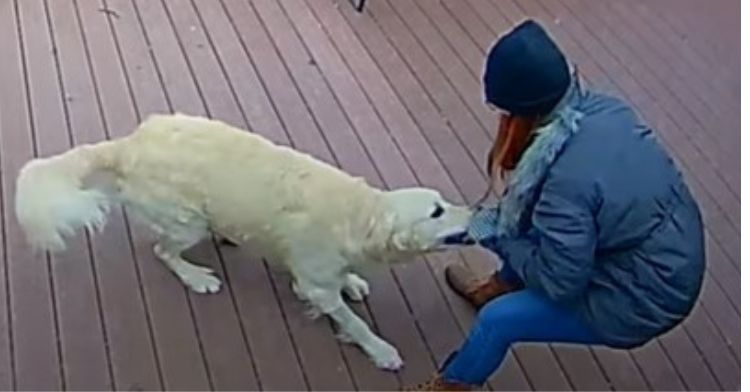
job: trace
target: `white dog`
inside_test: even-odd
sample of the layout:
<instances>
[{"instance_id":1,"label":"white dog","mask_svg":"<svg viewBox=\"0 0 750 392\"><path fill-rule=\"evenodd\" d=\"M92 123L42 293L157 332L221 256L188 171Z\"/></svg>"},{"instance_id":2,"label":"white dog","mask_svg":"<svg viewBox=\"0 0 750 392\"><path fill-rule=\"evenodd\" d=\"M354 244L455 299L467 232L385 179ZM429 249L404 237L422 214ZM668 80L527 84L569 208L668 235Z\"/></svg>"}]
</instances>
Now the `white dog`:
<instances>
[{"instance_id":1,"label":"white dog","mask_svg":"<svg viewBox=\"0 0 750 392\"><path fill-rule=\"evenodd\" d=\"M275 145L260 136L234 128L222 122L179 114L151 116L131 135L122 139L77 147L61 155L31 161L21 171L17 181L16 214L29 242L37 248L54 251L65 249L64 238L82 227L101 229L110 206L120 202L146 221L160 235L154 252L185 284L198 293L216 293L221 285L211 269L190 263L181 257L181 253L213 233L238 242L257 242L271 260L276 260L286 265L294 277L293 289L300 298L307 301L318 311L331 317L338 324L341 338L359 345L380 368L395 370L403 365L396 349L375 334L342 300L342 289L354 300L360 300L369 293L368 283L351 271L359 264L406 260L418 254L444 248L446 239L465 235L470 213L468 208L450 205L436 191L414 188L385 192L370 187L364 181L290 148ZM111 178L110 190L90 180L100 172Z\"/></svg>"}]
</instances>

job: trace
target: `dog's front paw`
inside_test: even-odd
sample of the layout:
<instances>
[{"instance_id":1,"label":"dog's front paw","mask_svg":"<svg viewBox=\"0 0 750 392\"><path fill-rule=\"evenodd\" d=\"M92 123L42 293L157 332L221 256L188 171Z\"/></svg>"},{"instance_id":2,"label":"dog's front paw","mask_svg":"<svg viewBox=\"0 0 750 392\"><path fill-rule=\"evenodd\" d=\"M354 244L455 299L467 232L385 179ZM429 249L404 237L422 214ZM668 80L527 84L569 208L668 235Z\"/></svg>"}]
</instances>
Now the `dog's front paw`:
<instances>
[{"instance_id":1,"label":"dog's front paw","mask_svg":"<svg viewBox=\"0 0 750 392\"><path fill-rule=\"evenodd\" d=\"M403 367L404 363L397 349L389 344L384 342L371 353L371 358L377 367L384 370L393 371L397 371Z\"/></svg>"},{"instance_id":2,"label":"dog's front paw","mask_svg":"<svg viewBox=\"0 0 750 392\"><path fill-rule=\"evenodd\" d=\"M345 278L345 282L343 290L350 299L358 302L364 300L365 297L369 295L370 291L369 284L364 279L357 275L352 273L348 273Z\"/></svg>"},{"instance_id":3,"label":"dog's front paw","mask_svg":"<svg viewBox=\"0 0 750 392\"><path fill-rule=\"evenodd\" d=\"M194 292L203 294L206 293L217 293L221 287L221 280L210 273L213 271L204 267L195 266L195 269L187 269L178 273L180 278L186 286L187 285Z\"/></svg>"}]
</instances>

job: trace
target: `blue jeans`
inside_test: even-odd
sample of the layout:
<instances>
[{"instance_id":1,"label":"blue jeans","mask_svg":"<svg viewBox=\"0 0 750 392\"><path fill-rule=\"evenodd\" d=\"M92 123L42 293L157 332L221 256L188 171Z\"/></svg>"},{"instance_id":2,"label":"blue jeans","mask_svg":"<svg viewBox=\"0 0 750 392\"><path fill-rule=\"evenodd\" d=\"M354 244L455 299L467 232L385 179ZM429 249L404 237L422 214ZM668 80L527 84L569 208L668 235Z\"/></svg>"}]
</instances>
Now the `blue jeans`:
<instances>
[{"instance_id":1,"label":"blue jeans","mask_svg":"<svg viewBox=\"0 0 750 392\"><path fill-rule=\"evenodd\" d=\"M553 302L541 294L528 289L518 291L502 295L484 305L480 310L468 337L460 349L449 358L443 366L442 375L448 381L472 385L482 385L501 364L513 343L524 342L599 344L603 343L592 329L572 311ZM507 281L516 282L520 279L506 264L498 274Z\"/></svg>"}]
</instances>

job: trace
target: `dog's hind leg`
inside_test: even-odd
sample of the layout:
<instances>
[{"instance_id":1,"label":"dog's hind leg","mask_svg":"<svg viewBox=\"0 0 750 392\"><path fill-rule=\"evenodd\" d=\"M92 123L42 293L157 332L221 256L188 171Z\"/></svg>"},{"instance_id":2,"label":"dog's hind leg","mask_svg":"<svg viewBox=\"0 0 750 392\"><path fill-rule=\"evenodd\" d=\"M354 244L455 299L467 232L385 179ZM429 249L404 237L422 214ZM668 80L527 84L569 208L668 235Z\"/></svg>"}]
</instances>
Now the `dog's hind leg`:
<instances>
[{"instance_id":1,"label":"dog's hind leg","mask_svg":"<svg viewBox=\"0 0 750 392\"><path fill-rule=\"evenodd\" d=\"M193 264L182 258L181 254L209 235L206 223L197 221L187 225L181 225L177 227L171 227L163 230L159 240L154 247L154 251L158 258L192 290L198 293L215 293L219 291L221 286L221 281L213 275L214 271L209 268Z\"/></svg>"},{"instance_id":2,"label":"dog's hind leg","mask_svg":"<svg viewBox=\"0 0 750 392\"><path fill-rule=\"evenodd\" d=\"M294 279L293 279L291 283L291 287L292 291L297 297L300 301L304 302L309 303L310 300L307 296L306 292L303 291ZM319 318L323 313L313 304L309 304L309 308L305 311L305 315L310 319L314 320Z\"/></svg>"}]
</instances>

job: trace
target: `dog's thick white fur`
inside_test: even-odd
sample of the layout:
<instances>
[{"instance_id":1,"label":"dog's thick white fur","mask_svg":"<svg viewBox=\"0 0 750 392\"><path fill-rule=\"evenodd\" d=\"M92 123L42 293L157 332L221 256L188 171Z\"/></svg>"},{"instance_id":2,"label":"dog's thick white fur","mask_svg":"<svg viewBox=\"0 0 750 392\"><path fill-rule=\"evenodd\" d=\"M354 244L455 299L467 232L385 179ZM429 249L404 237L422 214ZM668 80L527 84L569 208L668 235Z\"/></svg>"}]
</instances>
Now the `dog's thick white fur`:
<instances>
[{"instance_id":1,"label":"dog's thick white fur","mask_svg":"<svg viewBox=\"0 0 750 392\"><path fill-rule=\"evenodd\" d=\"M418 187L387 192L368 186L364 181L290 148L275 145L260 136L230 126L222 122L180 114L151 116L131 135L122 139L77 147L60 155L31 161L22 169L17 180L16 213L30 243L37 248L54 251L65 249L64 238L82 227L102 229L110 206L122 203L148 223L160 235L154 252L187 286L199 293L217 293L221 284L211 269L190 263L181 257L181 253L213 233L241 242L256 242L268 258L285 264L293 275L293 288L298 297L309 302L316 312L328 315L338 324L341 338L359 345L380 368L395 370L403 365L396 349L375 334L342 300L342 290L353 300L360 300L370 292L367 282L351 271L358 264L405 260L419 254L442 248L446 238L464 233L470 216L468 208L450 205L435 191ZM113 180L109 191L92 180L99 173L107 174Z\"/></svg>"}]
</instances>

